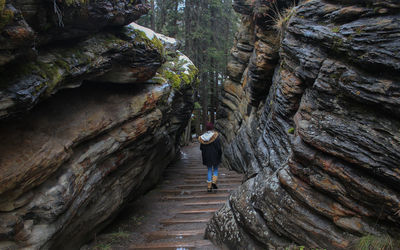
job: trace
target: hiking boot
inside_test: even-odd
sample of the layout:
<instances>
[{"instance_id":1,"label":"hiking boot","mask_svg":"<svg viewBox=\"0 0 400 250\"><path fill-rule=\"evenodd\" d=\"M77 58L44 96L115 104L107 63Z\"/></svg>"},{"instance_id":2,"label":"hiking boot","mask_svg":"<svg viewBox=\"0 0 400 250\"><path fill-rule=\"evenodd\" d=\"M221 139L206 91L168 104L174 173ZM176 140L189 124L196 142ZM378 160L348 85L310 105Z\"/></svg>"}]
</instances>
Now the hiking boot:
<instances>
[{"instance_id":1,"label":"hiking boot","mask_svg":"<svg viewBox=\"0 0 400 250\"><path fill-rule=\"evenodd\" d=\"M218 178L217 176L213 176L212 179L212 189L218 189L217 184L216 186Z\"/></svg>"},{"instance_id":2,"label":"hiking boot","mask_svg":"<svg viewBox=\"0 0 400 250\"><path fill-rule=\"evenodd\" d=\"M207 182L207 192L212 192L212 183L211 182Z\"/></svg>"}]
</instances>

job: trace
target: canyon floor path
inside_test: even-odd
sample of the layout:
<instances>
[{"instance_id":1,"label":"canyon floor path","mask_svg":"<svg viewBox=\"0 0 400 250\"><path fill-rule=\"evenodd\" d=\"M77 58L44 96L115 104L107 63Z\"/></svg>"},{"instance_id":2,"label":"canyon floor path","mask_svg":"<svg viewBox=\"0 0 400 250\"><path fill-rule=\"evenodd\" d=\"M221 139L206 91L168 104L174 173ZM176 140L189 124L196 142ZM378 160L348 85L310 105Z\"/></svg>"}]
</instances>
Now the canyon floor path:
<instances>
[{"instance_id":1,"label":"canyon floor path","mask_svg":"<svg viewBox=\"0 0 400 250\"><path fill-rule=\"evenodd\" d=\"M114 223L110 226L89 245L83 249L218 249L209 241L204 239L204 232L208 221L213 215L227 200L231 192L240 185L242 178L240 174L223 168L219 169L218 191L210 193L206 191L206 183L207 169L202 165L199 144L194 143L182 149L181 159L167 168L163 174L163 178L156 188L129 205L119 216Z\"/></svg>"}]
</instances>

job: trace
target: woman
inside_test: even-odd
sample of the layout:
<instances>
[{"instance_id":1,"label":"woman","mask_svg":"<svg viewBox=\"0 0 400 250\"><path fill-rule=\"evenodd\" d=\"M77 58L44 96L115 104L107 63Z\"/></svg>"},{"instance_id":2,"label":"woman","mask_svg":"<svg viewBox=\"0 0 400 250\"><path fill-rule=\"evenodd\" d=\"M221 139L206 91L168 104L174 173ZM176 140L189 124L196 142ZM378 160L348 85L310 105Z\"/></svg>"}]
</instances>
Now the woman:
<instances>
[{"instance_id":1,"label":"woman","mask_svg":"<svg viewBox=\"0 0 400 250\"><path fill-rule=\"evenodd\" d=\"M221 148L220 140L218 132L213 131L213 125L210 121L206 125L207 132L199 137L200 147L201 152L202 150L202 155L203 165L207 166L208 170L207 185L207 191L210 192L214 189L218 189L217 185L218 173L218 167L221 162L222 151Z\"/></svg>"}]
</instances>

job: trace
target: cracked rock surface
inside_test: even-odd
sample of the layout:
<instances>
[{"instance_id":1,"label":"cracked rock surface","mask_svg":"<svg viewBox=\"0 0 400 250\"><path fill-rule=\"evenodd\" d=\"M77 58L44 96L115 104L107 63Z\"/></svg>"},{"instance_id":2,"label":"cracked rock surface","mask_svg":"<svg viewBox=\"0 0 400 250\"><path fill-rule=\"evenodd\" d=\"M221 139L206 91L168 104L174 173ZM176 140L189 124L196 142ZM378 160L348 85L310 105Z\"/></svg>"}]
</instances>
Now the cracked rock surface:
<instances>
[{"instance_id":1,"label":"cracked rock surface","mask_svg":"<svg viewBox=\"0 0 400 250\"><path fill-rule=\"evenodd\" d=\"M332 1L314 0L301 2L291 11L286 24L279 35L272 25L270 12L273 7L268 1L235 1L234 9L243 15L235 46L232 50L232 61L228 69L231 76L224 84L217 126L224 138L224 165L244 173L248 179L235 194L231 196L228 204L217 212L208 226L206 236L220 246L230 249L262 249L295 245L332 249L347 249L363 235L389 235L395 239L399 239L400 213L400 121L399 117L400 83L399 55L400 47L400 4L395 1ZM290 5L289 1L277 1L278 8L283 9Z\"/></svg>"}]
</instances>

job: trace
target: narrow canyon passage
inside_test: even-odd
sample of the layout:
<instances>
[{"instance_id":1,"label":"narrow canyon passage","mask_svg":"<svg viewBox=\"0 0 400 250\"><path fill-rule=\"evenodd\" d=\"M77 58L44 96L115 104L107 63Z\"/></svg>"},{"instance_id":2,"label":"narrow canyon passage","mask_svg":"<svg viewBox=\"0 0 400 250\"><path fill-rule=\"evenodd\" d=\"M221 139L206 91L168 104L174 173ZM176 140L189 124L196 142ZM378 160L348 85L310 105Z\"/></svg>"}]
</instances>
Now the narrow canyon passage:
<instances>
[{"instance_id":1,"label":"narrow canyon passage","mask_svg":"<svg viewBox=\"0 0 400 250\"><path fill-rule=\"evenodd\" d=\"M180 248L189 249L218 249L209 241L204 239L204 232L208 221L213 215L227 200L231 192L237 188L241 182L242 178L240 174L223 168L219 169L218 191L210 193L206 192L206 181L207 169L202 165L199 144L195 143L182 149L181 159L168 167L164 172L162 180L154 189L130 204L110 226L99 235L95 239L91 244L87 245L82 249L176 249Z\"/></svg>"}]
</instances>

